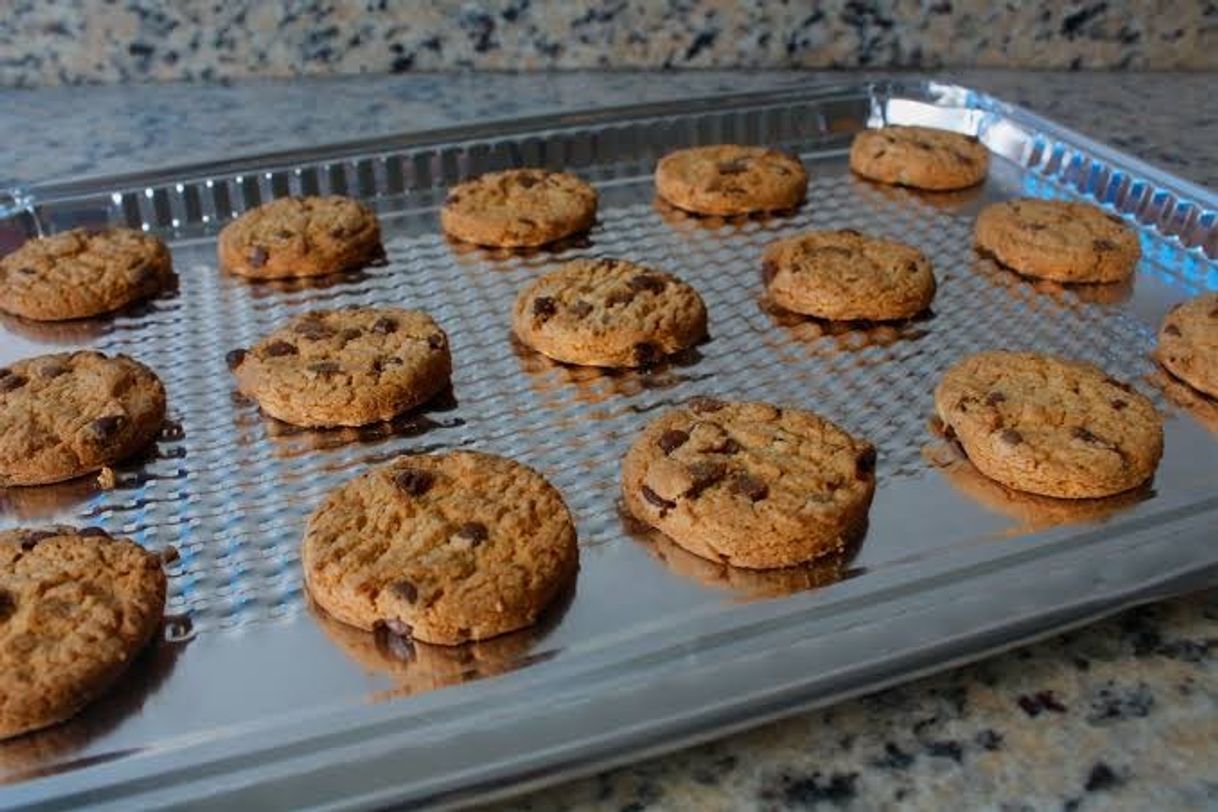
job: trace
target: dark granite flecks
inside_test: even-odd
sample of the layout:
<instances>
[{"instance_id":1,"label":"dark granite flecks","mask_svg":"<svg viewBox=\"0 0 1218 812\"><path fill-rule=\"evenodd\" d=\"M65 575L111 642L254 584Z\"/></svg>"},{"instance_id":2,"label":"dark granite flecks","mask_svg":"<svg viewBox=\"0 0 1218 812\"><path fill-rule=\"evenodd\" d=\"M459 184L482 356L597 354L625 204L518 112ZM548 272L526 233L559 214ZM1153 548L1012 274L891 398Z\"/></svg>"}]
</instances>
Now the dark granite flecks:
<instances>
[{"instance_id":1,"label":"dark granite flecks","mask_svg":"<svg viewBox=\"0 0 1218 812\"><path fill-rule=\"evenodd\" d=\"M504 70L698 67L762 68L885 67L926 68L977 66L1158 69L1218 67L1218 4L1188 0L1110 0L1076 3L963 0L833 0L821 3L715 0L521 0L398 2L383 0L232 0L222 3L119 0L115 2L11 0L0 17L0 86L377 73L470 68Z\"/></svg>"},{"instance_id":2,"label":"dark granite flecks","mask_svg":"<svg viewBox=\"0 0 1218 812\"><path fill-rule=\"evenodd\" d=\"M1208 592L1129 611L1087 628L978 663L671 755L537 793L497 807L503 810L541 810L934 809L1214 809L1218 801L1218 592ZM0 184L133 170L152 165L214 158L491 118L843 79L840 73L700 73L451 77L417 76L241 83L228 87L194 85L0 91L0 134L8 160L0 164ZM1031 108L1204 185L1218 188L1218 154L1213 97L1218 74L1086 74L965 71L947 76Z\"/></svg>"}]
</instances>

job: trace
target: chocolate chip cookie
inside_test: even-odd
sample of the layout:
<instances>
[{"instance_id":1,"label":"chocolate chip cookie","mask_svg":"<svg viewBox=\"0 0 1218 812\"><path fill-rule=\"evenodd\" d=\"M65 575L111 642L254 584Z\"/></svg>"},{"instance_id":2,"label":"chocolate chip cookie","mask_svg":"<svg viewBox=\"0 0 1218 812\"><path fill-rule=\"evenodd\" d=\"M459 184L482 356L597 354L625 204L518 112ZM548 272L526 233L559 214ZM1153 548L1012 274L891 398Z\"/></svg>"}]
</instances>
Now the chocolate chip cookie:
<instances>
[{"instance_id":1,"label":"chocolate chip cookie","mask_svg":"<svg viewBox=\"0 0 1218 812\"><path fill-rule=\"evenodd\" d=\"M707 311L697 291L674 276L618 259L576 259L528 284L517 297L513 311L513 330L522 342L549 357L565 363L605 367L637 367L653 365L666 356L696 344L706 335Z\"/></svg>"},{"instance_id":2,"label":"chocolate chip cookie","mask_svg":"<svg viewBox=\"0 0 1218 812\"><path fill-rule=\"evenodd\" d=\"M166 408L165 390L156 375L144 365L124 355L109 357L99 352L85 351L27 358L0 370L0 486L47 484L75 478L121 462L147 447L161 430Z\"/></svg>"},{"instance_id":3,"label":"chocolate chip cookie","mask_svg":"<svg viewBox=\"0 0 1218 812\"><path fill-rule=\"evenodd\" d=\"M806 196L808 180L806 171L799 158L774 149L736 145L716 145L677 150L664 156L657 165L655 179L657 193L664 200L682 210L709 215L734 215L791 209L799 205Z\"/></svg>"},{"instance_id":4,"label":"chocolate chip cookie","mask_svg":"<svg viewBox=\"0 0 1218 812\"><path fill-rule=\"evenodd\" d=\"M1110 496L1136 487L1152 477L1163 450L1163 432L1160 417L1149 399L1092 365L1029 352L988 351L967 357L947 371L934 392L936 414L979 471L1009 487L1036 494L1071 499Z\"/></svg>"},{"instance_id":5,"label":"chocolate chip cookie","mask_svg":"<svg viewBox=\"0 0 1218 812\"><path fill-rule=\"evenodd\" d=\"M400 638L449 645L489 638L531 625L574 576L579 563L574 524L559 492L534 470L504 457L472 452L407 456L355 478L330 494L311 516L303 543L302 560L308 590L318 604L337 619L366 630L384 629Z\"/></svg>"},{"instance_id":6,"label":"chocolate chip cookie","mask_svg":"<svg viewBox=\"0 0 1218 812\"><path fill-rule=\"evenodd\" d=\"M99 528L77 529L59 526L42 529L0 531L0 740L67 720L117 681L160 626L165 602L166 582L159 557L127 539L112 538Z\"/></svg>"},{"instance_id":7,"label":"chocolate chip cookie","mask_svg":"<svg viewBox=\"0 0 1218 812\"><path fill-rule=\"evenodd\" d=\"M1159 331L1156 358L1169 372L1209 397L1218 398L1218 292L1209 292L1175 307L1167 314Z\"/></svg>"},{"instance_id":8,"label":"chocolate chip cookie","mask_svg":"<svg viewBox=\"0 0 1218 812\"><path fill-rule=\"evenodd\" d=\"M751 569L768 569L798 565L848 546L864 528L875 487L875 448L811 412L752 402L729 403L709 398L696 398L683 407L668 412L645 427L629 450L622 468L622 491L626 506L635 517L659 530L685 549L709 560Z\"/></svg>"},{"instance_id":9,"label":"chocolate chip cookie","mask_svg":"<svg viewBox=\"0 0 1218 812\"><path fill-rule=\"evenodd\" d=\"M910 318L927 309L934 296L936 284L930 261L917 249L899 242L866 236L853 229L831 231L813 231L767 245L763 255L763 269L770 299L787 310L824 319L885 321Z\"/></svg>"},{"instance_id":10,"label":"chocolate chip cookie","mask_svg":"<svg viewBox=\"0 0 1218 812\"><path fill-rule=\"evenodd\" d=\"M515 169L484 174L455 186L449 193L440 213L442 230L455 239L483 246L512 248L541 246L587 230L594 224L599 199L594 188L574 174L536 169Z\"/></svg>"},{"instance_id":11,"label":"chocolate chip cookie","mask_svg":"<svg viewBox=\"0 0 1218 812\"><path fill-rule=\"evenodd\" d=\"M989 205L980 213L975 224L975 241L978 250L1017 272L1028 276L1070 283L1110 283L1124 281L1132 275L1142 253L1136 232L1118 216L1086 203L1025 198Z\"/></svg>"},{"instance_id":12,"label":"chocolate chip cookie","mask_svg":"<svg viewBox=\"0 0 1218 812\"><path fill-rule=\"evenodd\" d=\"M242 393L256 401L265 413L285 422L304 427L359 426L389 420L431 399L449 385L452 361L446 334L426 313L398 308L358 308L312 311L291 319L248 349L235 349L226 358Z\"/></svg>"},{"instance_id":13,"label":"chocolate chip cookie","mask_svg":"<svg viewBox=\"0 0 1218 812\"><path fill-rule=\"evenodd\" d=\"M218 241L218 257L221 266L238 275L253 279L271 279L320 276L353 270L384 259L379 222L374 212L357 201L341 196L280 198L250 210L222 229Z\"/></svg>"},{"instance_id":14,"label":"chocolate chip cookie","mask_svg":"<svg viewBox=\"0 0 1218 812\"><path fill-rule=\"evenodd\" d=\"M989 153L976 137L928 127L888 125L881 128L860 131L854 138L849 157L850 168L859 175L878 182L933 191L956 190L973 186L983 181L988 173Z\"/></svg>"},{"instance_id":15,"label":"chocolate chip cookie","mask_svg":"<svg viewBox=\"0 0 1218 812\"><path fill-rule=\"evenodd\" d=\"M32 320L55 321L78 319L115 311L139 300L153 296L169 286L173 279L171 256L163 241L132 229L116 228L97 232L75 229L49 237L30 240L12 253L0 259L0 309Z\"/></svg>"}]
</instances>

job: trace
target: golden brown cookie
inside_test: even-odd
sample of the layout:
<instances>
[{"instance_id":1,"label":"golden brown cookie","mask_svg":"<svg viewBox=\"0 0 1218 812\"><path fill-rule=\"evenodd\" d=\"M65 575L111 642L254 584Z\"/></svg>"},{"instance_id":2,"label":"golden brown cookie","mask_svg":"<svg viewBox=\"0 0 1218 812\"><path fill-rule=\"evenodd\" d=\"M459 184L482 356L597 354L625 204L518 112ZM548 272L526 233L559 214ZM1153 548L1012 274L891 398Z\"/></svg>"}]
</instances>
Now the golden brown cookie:
<instances>
[{"instance_id":1,"label":"golden brown cookie","mask_svg":"<svg viewBox=\"0 0 1218 812\"><path fill-rule=\"evenodd\" d=\"M41 356L22 360L0 370L0 486L48 484L81 476L125 460L148 446L160 431L167 406L164 388L155 374L144 365L122 354L110 358L99 352L85 351Z\"/></svg>"},{"instance_id":2,"label":"golden brown cookie","mask_svg":"<svg viewBox=\"0 0 1218 812\"><path fill-rule=\"evenodd\" d=\"M888 125L881 128L860 131L854 138L849 157L850 168L857 174L874 181L932 191L958 190L976 185L984 180L988 172L989 152L976 137L928 127Z\"/></svg>"},{"instance_id":3,"label":"golden brown cookie","mask_svg":"<svg viewBox=\"0 0 1218 812\"><path fill-rule=\"evenodd\" d=\"M1174 307L1165 317L1159 332L1156 358L1169 372L1206 395L1218 399L1218 292L1209 292Z\"/></svg>"},{"instance_id":4,"label":"golden brown cookie","mask_svg":"<svg viewBox=\"0 0 1218 812\"><path fill-rule=\"evenodd\" d=\"M909 318L927 310L935 294L936 284L930 261L917 249L899 242L870 237L849 229L833 231L813 231L771 243L763 253L763 269L770 299L787 310L824 319L885 321Z\"/></svg>"},{"instance_id":5,"label":"golden brown cookie","mask_svg":"<svg viewBox=\"0 0 1218 812\"><path fill-rule=\"evenodd\" d=\"M226 359L241 392L258 403L264 412L280 420L305 427L360 426L391 419L431 399L450 384L451 360L448 340L443 330L424 312L394 308L351 308L307 312L288 321L248 349L231 350Z\"/></svg>"},{"instance_id":6,"label":"golden brown cookie","mask_svg":"<svg viewBox=\"0 0 1218 812\"><path fill-rule=\"evenodd\" d=\"M37 530L0 531L0 739L52 725L74 715L113 684L152 637L161 622L167 584L159 557L129 540L110 537L99 528L54 527Z\"/></svg>"},{"instance_id":7,"label":"golden brown cookie","mask_svg":"<svg viewBox=\"0 0 1218 812\"><path fill-rule=\"evenodd\" d=\"M172 282L172 260L168 250L160 239L130 229L116 228L97 232L75 229L49 237L30 240L12 253L0 259L0 309L32 320L55 321L83 318L117 310L136 301L154 296Z\"/></svg>"},{"instance_id":8,"label":"golden brown cookie","mask_svg":"<svg viewBox=\"0 0 1218 812\"><path fill-rule=\"evenodd\" d=\"M1135 488L1153 476L1163 449L1163 432L1160 418L1150 400L1092 365L1029 352L989 351L966 357L946 372L934 393L936 413L980 472L1012 488L1040 495L1074 499L1109 496Z\"/></svg>"},{"instance_id":9,"label":"golden brown cookie","mask_svg":"<svg viewBox=\"0 0 1218 812\"><path fill-rule=\"evenodd\" d=\"M440 214L443 231L453 238L478 245L509 248L541 246L589 229L595 221L598 197L594 188L574 174L536 169L517 169L487 173L451 188Z\"/></svg>"},{"instance_id":10,"label":"golden brown cookie","mask_svg":"<svg viewBox=\"0 0 1218 812\"><path fill-rule=\"evenodd\" d=\"M341 196L321 197L288 197L278 199L254 208L223 228L218 238L218 258L221 266L238 275L254 279L271 279L319 276L357 269L384 258L379 222L374 212L357 201Z\"/></svg>"},{"instance_id":11,"label":"golden brown cookie","mask_svg":"<svg viewBox=\"0 0 1218 812\"><path fill-rule=\"evenodd\" d=\"M518 295L513 311L513 330L523 343L551 358L565 363L606 367L630 367L649 366L700 341L706 334L707 311L697 291L674 276L618 259L581 259L572 261L526 285Z\"/></svg>"},{"instance_id":12,"label":"golden brown cookie","mask_svg":"<svg viewBox=\"0 0 1218 812\"><path fill-rule=\"evenodd\" d=\"M665 155L658 163L655 175L656 190L660 197L680 209L700 214L717 215L733 215L790 209L800 204L806 197L808 178L805 168L798 158L774 149L736 145L718 145L683 149Z\"/></svg>"},{"instance_id":13,"label":"golden brown cookie","mask_svg":"<svg viewBox=\"0 0 1218 812\"><path fill-rule=\"evenodd\" d=\"M875 486L875 449L813 413L759 403L728 403L708 398L696 398L684 407L670 411L650 423L639 435L623 460L622 491L628 509L641 521L662 531L680 546L704 558L739 567L765 569L794 566L841 549L856 539L865 525Z\"/></svg>"},{"instance_id":14,"label":"golden brown cookie","mask_svg":"<svg viewBox=\"0 0 1218 812\"><path fill-rule=\"evenodd\" d=\"M312 515L303 541L302 562L309 591L316 602L337 619L369 631L383 625L396 636L449 645L488 638L531 625L575 574L578 564L575 526L559 492L531 468L502 457L472 452L405 456L356 478L331 493Z\"/></svg>"},{"instance_id":15,"label":"golden brown cookie","mask_svg":"<svg viewBox=\"0 0 1218 812\"><path fill-rule=\"evenodd\" d=\"M1024 275L1062 282L1091 283L1107 283L1124 281L1132 275L1141 254L1137 233L1118 216L1086 203L1025 198L990 205L981 212L975 224L975 239L978 250L992 256L1004 265Z\"/></svg>"}]
</instances>

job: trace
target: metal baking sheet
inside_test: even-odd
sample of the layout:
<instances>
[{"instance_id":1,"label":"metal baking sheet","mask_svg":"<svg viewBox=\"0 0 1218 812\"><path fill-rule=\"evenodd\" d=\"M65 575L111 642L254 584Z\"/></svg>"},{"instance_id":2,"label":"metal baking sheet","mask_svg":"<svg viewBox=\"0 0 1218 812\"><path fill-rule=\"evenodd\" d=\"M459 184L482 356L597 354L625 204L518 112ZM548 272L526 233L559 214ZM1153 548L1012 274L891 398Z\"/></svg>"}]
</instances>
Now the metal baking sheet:
<instances>
[{"instance_id":1,"label":"metal baking sheet","mask_svg":"<svg viewBox=\"0 0 1218 812\"><path fill-rule=\"evenodd\" d=\"M0 806L67 807L328 808L469 803L732 730L949 665L1139 602L1208 582L1218 570L1218 408L1162 378L1148 357L1158 320L1171 304L1218 284L1218 198L1029 113L963 87L899 81L728 96L477 126L118 177L60 183L1 194L0 245L78 225L140 226L169 240L179 280L175 293L110 319L53 326L3 319L2 360L78 346L132 354L156 369L168 388L171 423L148 456L120 469L118 488L104 492L89 480L0 493L4 526L59 521L99 524L151 547L176 546L165 638L138 662L123 686L68 724L0 745ZM512 456L544 472L562 491L578 521L582 566L576 586L535 630L453 650L419 645L410 660L378 648L373 638L318 617L303 592L297 550L305 519L325 492L367 467L402 453L470 447ZM878 487L868 534L849 560L774 574L736 572L696 559L625 521L618 508L618 462L637 430L661 410L699 393L811 407L878 446ZM1150 488L1107 502L1074 504L1022 498L982 479L928 430L933 382L961 355L988 347L1037 348L1095 362L1153 397L1166 416L1166 456ZM396 424L356 430L304 431L271 421L236 394L222 357L293 314L312 307L388 303L427 309L451 334L455 365L453 395ZM568 257L620 256L677 273L699 288L710 310L710 341L651 372L614 372L558 366L513 344L507 327L514 291L540 271ZM759 255L766 242L811 227L849 227L913 242L932 258L941 285L931 315L899 326L841 328L775 314L760 301ZM1145 255L1132 285L1088 289L1029 282L980 259L971 248L971 222L981 205L1016 194L1092 199L1138 226ZM389 264L337 280L253 284L217 271L215 233L247 208L285 193L353 194L374 206L382 219ZM438 232L436 210L447 186L476 172L526 164L576 170L600 189L600 220L588 236L541 252L498 253L450 244ZM675 147L725 141L761 143L798 151L812 174L808 203L791 216L699 220L656 205L651 176L656 158ZM979 134L996 158L984 187L930 196L862 182L847 172L844 153L855 130L882 121L939 125Z\"/></svg>"}]
</instances>

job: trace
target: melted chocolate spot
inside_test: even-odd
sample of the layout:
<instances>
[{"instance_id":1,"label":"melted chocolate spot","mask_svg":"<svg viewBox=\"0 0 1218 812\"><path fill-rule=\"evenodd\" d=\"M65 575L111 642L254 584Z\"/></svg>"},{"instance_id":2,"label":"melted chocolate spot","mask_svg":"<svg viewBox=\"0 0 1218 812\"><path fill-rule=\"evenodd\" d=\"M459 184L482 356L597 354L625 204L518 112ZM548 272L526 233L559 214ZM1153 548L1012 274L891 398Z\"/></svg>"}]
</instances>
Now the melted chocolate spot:
<instances>
[{"instance_id":1,"label":"melted chocolate spot","mask_svg":"<svg viewBox=\"0 0 1218 812\"><path fill-rule=\"evenodd\" d=\"M15 374L11 374L0 378L0 393L5 393L10 392L22 387L27 383L27 379L23 376Z\"/></svg>"},{"instance_id":2,"label":"melted chocolate spot","mask_svg":"<svg viewBox=\"0 0 1218 812\"><path fill-rule=\"evenodd\" d=\"M398 327L397 323L394 319L387 317L378 317L370 327L370 332L380 335L387 335L395 332Z\"/></svg>"},{"instance_id":3,"label":"melted chocolate spot","mask_svg":"<svg viewBox=\"0 0 1218 812\"><path fill-rule=\"evenodd\" d=\"M768 486L763 482L758 479L747 474L738 474L733 481L732 486L733 491L745 496L755 503L764 499L768 496Z\"/></svg>"},{"instance_id":4,"label":"melted chocolate spot","mask_svg":"<svg viewBox=\"0 0 1218 812\"><path fill-rule=\"evenodd\" d=\"M638 292L643 291L647 291L658 294L665 290L667 283L665 279L655 274L639 274L632 278L628 283L631 290Z\"/></svg>"},{"instance_id":5,"label":"melted chocolate spot","mask_svg":"<svg viewBox=\"0 0 1218 812\"><path fill-rule=\"evenodd\" d=\"M14 596L6 590L0 589L0 622L6 621L16 612L16 601Z\"/></svg>"},{"instance_id":6,"label":"melted chocolate spot","mask_svg":"<svg viewBox=\"0 0 1218 812\"><path fill-rule=\"evenodd\" d=\"M463 524L457 531L456 535L461 538L469 540L475 548L486 541L489 535L486 525L480 522L471 521Z\"/></svg>"},{"instance_id":7,"label":"melted chocolate spot","mask_svg":"<svg viewBox=\"0 0 1218 812\"><path fill-rule=\"evenodd\" d=\"M523 188L531 188L538 184L539 179L531 175L523 175L518 177L517 182Z\"/></svg>"},{"instance_id":8,"label":"melted chocolate spot","mask_svg":"<svg viewBox=\"0 0 1218 812\"><path fill-rule=\"evenodd\" d=\"M719 453L733 455L739 452L741 447L735 439L728 437L721 443L719 447L713 450Z\"/></svg>"},{"instance_id":9,"label":"melted chocolate spot","mask_svg":"<svg viewBox=\"0 0 1218 812\"><path fill-rule=\"evenodd\" d=\"M675 502L669 501L660 496L647 486L643 485L640 492L644 499L651 504L659 508L663 511L672 509L676 506Z\"/></svg>"},{"instance_id":10,"label":"melted chocolate spot","mask_svg":"<svg viewBox=\"0 0 1218 812\"><path fill-rule=\"evenodd\" d=\"M633 301L635 295L633 290L628 290L624 291L619 289L610 292L606 298L605 303L605 307L611 307L628 304Z\"/></svg>"},{"instance_id":11,"label":"melted chocolate spot","mask_svg":"<svg viewBox=\"0 0 1218 812\"><path fill-rule=\"evenodd\" d=\"M109 537L109 533L103 528L96 526L87 526L77 530L77 535L84 537Z\"/></svg>"},{"instance_id":12,"label":"melted chocolate spot","mask_svg":"<svg viewBox=\"0 0 1218 812\"><path fill-rule=\"evenodd\" d=\"M1004 393L997 391L989 393L986 397L985 401L987 405L994 406L1006 401L1006 397Z\"/></svg>"},{"instance_id":13,"label":"melted chocolate spot","mask_svg":"<svg viewBox=\"0 0 1218 812\"><path fill-rule=\"evenodd\" d=\"M748 164L746 159L740 158L728 161L724 161L717 164L716 169L720 174L727 175L731 175L742 174L748 170Z\"/></svg>"},{"instance_id":14,"label":"melted chocolate spot","mask_svg":"<svg viewBox=\"0 0 1218 812\"><path fill-rule=\"evenodd\" d=\"M698 414L709 413L719 411L727 405L722 401L711 397L700 396L692 399L688 402L688 408L692 411Z\"/></svg>"},{"instance_id":15,"label":"melted chocolate spot","mask_svg":"<svg viewBox=\"0 0 1218 812\"><path fill-rule=\"evenodd\" d=\"M275 231L275 236L281 239L288 239L294 236L294 232L290 230L281 228Z\"/></svg>"},{"instance_id":16,"label":"melted chocolate spot","mask_svg":"<svg viewBox=\"0 0 1218 812\"><path fill-rule=\"evenodd\" d=\"M578 318L585 318L593 312L594 308L591 304L583 300L578 300L571 308L574 315Z\"/></svg>"},{"instance_id":17,"label":"melted chocolate spot","mask_svg":"<svg viewBox=\"0 0 1218 812\"><path fill-rule=\"evenodd\" d=\"M1001 431L1000 438L1004 443L1011 445L1017 445L1023 442L1022 434L1016 430L1008 428Z\"/></svg>"},{"instance_id":18,"label":"melted chocolate spot","mask_svg":"<svg viewBox=\"0 0 1218 812\"><path fill-rule=\"evenodd\" d=\"M57 531L45 530L33 530L22 532L20 539L21 549L28 552L36 547L41 541L58 535Z\"/></svg>"},{"instance_id":19,"label":"melted chocolate spot","mask_svg":"<svg viewBox=\"0 0 1218 812\"><path fill-rule=\"evenodd\" d=\"M1101 442L1100 438L1084 427L1073 427L1071 430L1071 437L1090 444L1097 444Z\"/></svg>"},{"instance_id":20,"label":"melted chocolate spot","mask_svg":"<svg viewBox=\"0 0 1218 812\"><path fill-rule=\"evenodd\" d=\"M425 470L413 468L406 468L394 474L394 483L397 488L409 495L417 497L426 493L434 485L434 475Z\"/></svg>"},{"instance_id":21,"label":"melted chocolate spot","mask_svg":"<svg viewBox=\"0 0 1218 812\"><path fill-rule=\"evenodd\" d=\"M867 446L860 453L856 459L856 477L863 480L874 472L877 458L877 453L875 448L871 446Z\"/></svg>"},{"instance_id":22,"label":"melted chocolate spot","mask_svg":"<svg viewBox=\"0 0 1218 812\"><path fill-rule=\"evenodd\" d=\"M111 415L98 418L89 424L90 431L96 439L103 441L111 440L127 423L127 418L122 415Z\"/></svg>"},{"instance_id":23,"label":"melted chocolate spot","mask_svg":"<svg viewBox=\"0 0 1218 812\"><path fill-rule=\"evenodd\" d=\"M362 336L362 330L353 327L351 328L346 328L340 333L340 337L345 341L350 341Z\"/></svg>"},{"instance_id":24,"label":"melted chocolate spot","mask_svg":"<svg viewBox=\"0 0 1218 812\"><path fill-rule=\"evenodd\" d=\"M1128 402L1122 399L1114 399L1110 401L1110 404L1114 410L1120 411L1128 407Z\"/></svg>"},{"instance_id":25,"label":"melted chocolate spot","mask_svg":"<svg viewBox=\"0 0 1218 812\"><path fill-rule=\"evenodd\" d=\"M672 429L664 432L657 441L657 445L663 450L666 455L670 454L689 440L689 434L681 430Z\"/></svg>"},{"instance_id":26,"label":"melted chocolate spot","mask_svg":"<svg viewBox=\"0 0 1218 812\"><path fill-rule=\"evenodd\" d=\"M713 462L696 462L687 468L693 482L685 494L689 499L697 498L703 491L722 480L726 475L726 466L721 463Z\"/></svg>"},{"instance_id":27,"label":"melted chocolate spot","mask_svg":"<svg viewBox=\"0 0 1218 812\"><path fill-rule=\"evenodd\" d=\"M255 246L249 255L249 262L252 267L259 268L263 267L266 263L269 257L268 252L260 246Z\"/></svg>"},{"instance_id":28,"label":"melted chocolate spot","mask_svg":"<svg viewBox=\"0 0 1218 812\"><path fill-rule=\"evenodd\" d=\"M538 297L533 300L532 309L533 315L542 322L546 321L557 313L557 308L555 300L550 297Z\"/></svg>"},{"instance_id":29,"label":"melted chocolate spot","mask_svg":"<svg viewBox=\"0 0 1218 812\"><path fill-rule=\"evenodd\" d=\"M49 379L53 379L66 374L70 371L68 367L62 364L55 363L44 366L39 371L40 378Z\"/></svg>"},{"instance_id":30,"label":"melted chocolate spot","mask_svg":"<svg viewBox=\"0 0 1218 812\"><path fill-rule=\"evenodd\" d=\"M24 275L36 275L37 271L33 268L27 267L20 267L17 272Z\"/></svg>"},{"instance_id":31,"label":"melted chocolate spot","mask_svg":"<svg viewBox=\"0 0 1218 812\"><path fill-rule=\"evenodd\" d=\"M347 231L342 225L338 225L331 228L328 233L331 237L336 239L341 238L347 235Z\"/></svg>"},{"instance_id":32,"label":"melted chocolate spot","mask_svg":"<svg viewBox=\"0 0 1218 812\"><path fill-rule=\"evenodd\" d=\"M412 604L418 599L418 591L416 586L408 581L403 580L395 582L391 587L391 590L394 594Z\"/></svg>"},{"instance_id":33,"label":"melted chocolate spot","mask_svg":"<svg viewBox=\"0 0 1218 812\"><path fill-rule=\"evenodd\" d=\"M246 356L246 350L242 348L238 348L230 351L225 355L225 361L227 366L230 370L234 370L241 365Z\"/></svg>"},{"instance_id":34,"label":"melted chocolate spot","mask_svg":"<svg viewBox=\"0 0 1218 812\"><path fill-rule=\"evenodd\" d=\"M298 354L298 349L292 344L286 341L280 340L276 340L265 347L265 354L269 357L281 357Z\"/></svg>"}]
</instances>

